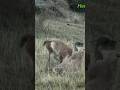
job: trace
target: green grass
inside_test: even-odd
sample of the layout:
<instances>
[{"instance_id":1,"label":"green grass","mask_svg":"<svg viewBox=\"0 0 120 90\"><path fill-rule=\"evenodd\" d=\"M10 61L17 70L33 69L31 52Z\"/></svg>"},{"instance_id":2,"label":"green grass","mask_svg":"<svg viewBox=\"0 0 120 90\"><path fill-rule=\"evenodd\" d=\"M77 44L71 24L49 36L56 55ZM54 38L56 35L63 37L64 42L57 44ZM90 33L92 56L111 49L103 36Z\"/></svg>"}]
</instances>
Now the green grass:
<instances>
[{"instance_id":1,"label":"green grass","mask_svg":"<svg viewBox=\"0 0 120 90\"><path fill-rule=\"evenodd\" d=\"M39 24L36 23L36 44L35 51L36 49L35 55L36 53L35 61L36 59L35 68L35 77L36 81L35 84L36 90L84 90L85 82L85 73L80 68L80 72L74 73L66 73L63 75L58 75L54 73L47 73L45 72L45 68L48 57L48 53L45 47L42 46L43 43L46 38L55 38L59 39L63 41L72 47L72 44L76 41L80 41L84 42L84 35L85 35L84 31L84 27L79 27L79 25L76 25L68 26L64 23L60 22L57 22L53 20L49 21L49 20L45 22L44 25L46 25L44 30L46 32L43 32L43 30L40 29ZM56 61L52 56L51 62L53 67L54 67L57 62ZM47 32L47 34L44 33Z\"/></svg>"}]
</instances>

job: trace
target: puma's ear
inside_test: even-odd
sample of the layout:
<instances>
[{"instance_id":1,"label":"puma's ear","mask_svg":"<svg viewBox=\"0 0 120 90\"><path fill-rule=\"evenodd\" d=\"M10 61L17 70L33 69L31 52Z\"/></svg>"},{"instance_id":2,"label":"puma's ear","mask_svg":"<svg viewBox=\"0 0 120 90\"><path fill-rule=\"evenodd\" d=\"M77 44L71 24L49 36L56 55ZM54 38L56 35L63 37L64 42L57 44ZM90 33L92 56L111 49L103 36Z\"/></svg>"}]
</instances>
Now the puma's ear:
<instances>
[{"instance_id":1,"label":"puma's ear","mask_svg":"<svg viewBox=\"0 0 120 90\"><path fill-rule=\"evenodd\" d=\"M48 43L52 42L48 40L47 40L45 42L44 40L43 46L44 46Z\"/></svg>"},{"instance_id":2,"label":"puma's ear","mask_svg":"<svg viewBox=\"0 0 120 90\"><path fill-rule=\"evenodd\" d=\"M43 46L45 46L47 42L48 41L44 41Z\"/></svg>"}]
</instances>

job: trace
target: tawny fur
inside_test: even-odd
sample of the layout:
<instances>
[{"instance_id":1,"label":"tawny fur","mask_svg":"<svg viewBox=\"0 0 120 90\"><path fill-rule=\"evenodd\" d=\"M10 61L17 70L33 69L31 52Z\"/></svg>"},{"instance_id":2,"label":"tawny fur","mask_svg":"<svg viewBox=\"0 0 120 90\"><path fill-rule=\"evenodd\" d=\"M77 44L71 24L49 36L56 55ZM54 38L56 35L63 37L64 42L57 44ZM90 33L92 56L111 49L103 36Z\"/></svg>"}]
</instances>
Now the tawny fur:
<instances>
[{"instance_id":1,"label":"tawny fur","mask_svg":"<svg viewBox=\"0 0 120 90\"><path fill-rule=\"evenodd\" d=\"M85 57L84 59L85 52L84 49L82 51L74 52L73 53L70 57L66 57L61 64L57 65L54 69L53 67L53 72L61 73L66 72L78 72L80 69L82 64L84 64Z\"/></svg>"},{"instance_id":2,"label":"tawny fur","mask_svg":"<svg viewBox=\"0 0 120 90\"><path fill-rule=\"evenodd\" d=\"M43 45L46 46L47 49L50 55L53 54L54 54L55 57L58 57L60 63L62 63L65 57L67 56L71 56L72 54L72 50L69 46L65 44L61 41L57 40L46 40Z\"/></svg>"}]
</instances>

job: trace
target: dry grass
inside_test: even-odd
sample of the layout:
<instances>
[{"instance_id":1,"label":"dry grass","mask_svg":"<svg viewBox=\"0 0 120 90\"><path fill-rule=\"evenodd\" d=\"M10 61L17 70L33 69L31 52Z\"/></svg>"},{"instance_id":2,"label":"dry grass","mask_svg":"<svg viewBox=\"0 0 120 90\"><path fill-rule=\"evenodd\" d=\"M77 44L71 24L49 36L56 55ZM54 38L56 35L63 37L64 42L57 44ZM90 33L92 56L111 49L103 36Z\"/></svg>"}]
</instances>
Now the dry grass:
<instances>
[{"instance_id":1,"label":"dry grass","mask_svg":"<svg viewBox=\"0 0 120 90\"><path fill-rule=\"evenodd\" d=\"M59 39L63 41L68 44L68 45L72 47L73 43L76 41L80 41L84 42L84 35L85 35L84 31L84 27L82 24L80 28L79 25L75 25L67 26L66 23L61 22L52 20L48 20L44 22L45 27L44 31L48 32L47 33L47 37L46 36L46 35L43 31L38 28L40 28L39 25L36 24L36 42L35 53L36 55L35 71L36 69L35 73L36 85L35 83L36 90L84 90L85 77L85 73L80 68L80 72L74 73L67 73L63 75L57 75L54 73L49 73L49 74L45 72L45 68L48 57L48 53L46 49L42 45L44 41L47 38L55 38ZM53 67L58 63L53 57L51 60L51 62Z\"/></svg>"}]
</instances>

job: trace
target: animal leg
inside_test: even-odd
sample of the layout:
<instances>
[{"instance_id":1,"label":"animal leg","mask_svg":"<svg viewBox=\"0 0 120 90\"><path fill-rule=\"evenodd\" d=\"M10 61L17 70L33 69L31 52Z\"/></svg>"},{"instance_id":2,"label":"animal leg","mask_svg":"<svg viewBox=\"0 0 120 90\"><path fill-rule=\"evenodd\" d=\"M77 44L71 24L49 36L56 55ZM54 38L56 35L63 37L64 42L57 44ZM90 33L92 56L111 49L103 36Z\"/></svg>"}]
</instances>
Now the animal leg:
<instances>
[{"instance_id":1,"label":"animal leg","mask_svg":"<svg viewBox=\"0 0 120 90\"><path fill-rule=\"evenodd\" d=\"M60 63L62 63L63 59L63 57L61 56L59 56Z\"/></svg>"},{"instance_id":2,"label":"animal leg","mask_svg":"<svg viewBox=\"0 0 120 90\"><path fill-rule=\"evenodd\" d=\"M50 55L52 54L49 53L48 61L47 62L45 71L48 71L49 73L50 69Z\"/></svg>"}]
</instances>

